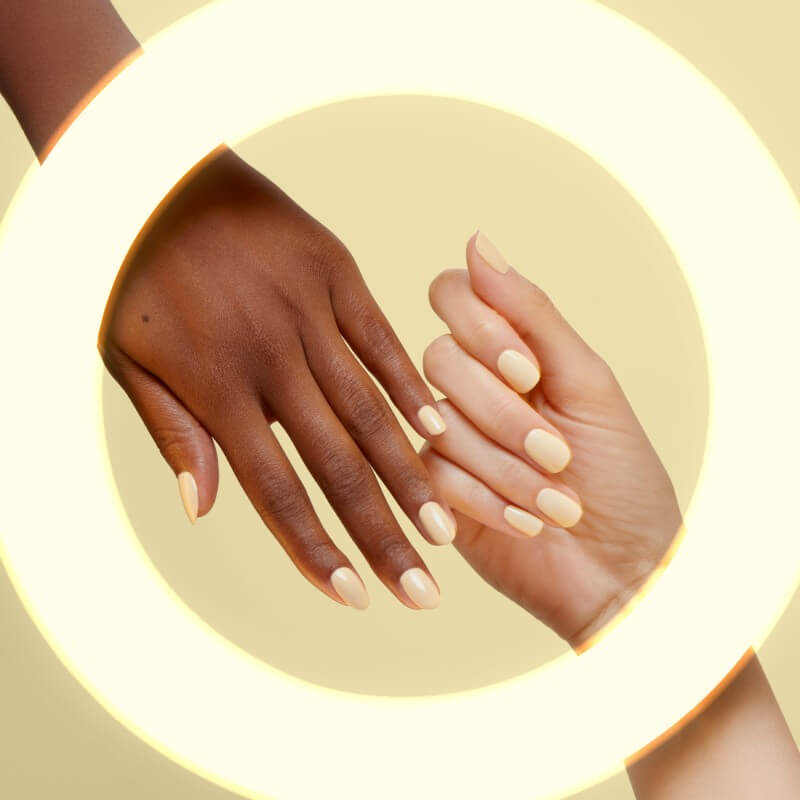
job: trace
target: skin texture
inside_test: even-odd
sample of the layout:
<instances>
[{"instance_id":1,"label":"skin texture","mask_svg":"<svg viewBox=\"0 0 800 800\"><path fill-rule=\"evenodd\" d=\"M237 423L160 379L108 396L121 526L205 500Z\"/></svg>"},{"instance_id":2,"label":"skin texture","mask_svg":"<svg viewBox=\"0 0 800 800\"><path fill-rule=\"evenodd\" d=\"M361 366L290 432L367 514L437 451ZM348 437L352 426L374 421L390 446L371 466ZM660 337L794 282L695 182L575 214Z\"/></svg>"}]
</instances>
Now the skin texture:
<instances>
[{"instance_id":1,"label":"skin texture","mask_svg":"<svg viewBox=\"0 0 800 800\"><path fill-rule=\"evenodd\" d=\"M729 800L792 800L800 795L800 755L758 659L751 651L745 656L745 661L717 695L673 735L628 766L628 773L637 800L704 800L717 797Z\"/></svg>"},{"instance_id":2,"label":"skin texture","mask_svg":"<svg viewBox=\"0 0 800 800\"><path fill-rule=\"evenodd\" d=\"M270 181L222 146L172 193L146 227L119 273L100 327L97 346L109 370L127 392L188 497L190 518L208 513L217 492L218 468L212 437L220 444L253 504L303 574L334 601L344 602L329 580L335 569L353 566L323 530L304 489L276 441L269 424L281 423L375 572L406 606L419 608L399 580L409 568L423 571L425 607L435 606L439 590L390 511L374 477L376 471L414 524L430 542L443 543L452 538L453 518L365 368L372 372L420 436L430 437L417 414L434 399L370 295L346 246ZM78 111L128 62L142 53L137 42L108 0L8 0L0 5L0 87L41 162ZM427 502L428 529L418 514Z\"/></svg>"},{"instance_id":3,"label":"skin texture","mask_svg":"<svg viewBox=\"0 0 800 800\"><path fill-rule=\"evenodd\" d=\"M227 148L221 148L168 198L133 248L113 288L97 341L106 366L127 392L174 472L191 471L198 483L200 516L210 509L217 487L216 439L257 511L304 575L334 599L338 599L328 580L334 569L353 566L325 532L302 485L269 426L279 421L376 574L409 607L418 608L401 585L400 576L411 567L428 571L393 516L375 478L373 467L421 533L434 543L418 513L430 500L448 508L379 390L346 344L381 382L395 404L422 436L428 436L416 415L421 407L434 404L432 397L367 288L349 251L333 234L294 203L289 196Z\"/></svg>"},{"instance_id":4,"label":"skin texture","mask_svg":"<svg viewBox=\"0 0 800 800\"><path fill-rule=\"evenodd\" d=\"M448 270L435 279L429 292L432 305L452 334L434 341L425 352L424 367L429 381L448 396L438 404L449 429L423 450L423 458L458 518L457 549L484 579L551 627L577 649L616 615L660 562L682 522L672 483L608 365L588 346L560 314L545 293L512 268L503 274L491 268L478 252L474 235L467 244L468 271ZM540 427L566 440L572 456L566 468L556 474L546 471L526 454L523 443L527 430ZM541 379L525 396L505 384L496 362L506 348L520 352L539 368ZM582 505L582 518L566 530L536 507L538 491L549 486L562 492ZM505 522L501 513L508 503L523 509L546 523L541 533L533 538L518 533Z\"/></svg>"},{"instance_id":5,"label":"skin texture","mask_svg":"<svg viewBox=\"0 0 800 800\"><path fill-rule=\"evenodd\" d=\"M438 405L449 426L445 434L423 449L423 456L460 519L455 547L488 582L544 621L578 650L618 612L663 556L681 521L671 483L609 368L570 327L543 292L512 269L502 274L488 267L476 249L474 236L467 245L468 272L451 270L437 276L430 289L431 304L453 333L434 342L426 351L425 370L432 382L451 396ZM800 796L800 755L756 655L751 650L715 691L672 730L628 760L627 769L637 800L703 800L720 797L729 800L787 800ZM535 465L509 432L509 419L518 432L535 423L565 437L573 457L557 476ZM553 525L532 500L543 487L556 488L583 504L583 517L568 530ZM497 356L509 348L515 350L541 370L541 378L533 390L521 396L504 383ZM510 501L541 519L546 526L531 539L508 525L501 512Z\"/></svg>"}]
</instances>

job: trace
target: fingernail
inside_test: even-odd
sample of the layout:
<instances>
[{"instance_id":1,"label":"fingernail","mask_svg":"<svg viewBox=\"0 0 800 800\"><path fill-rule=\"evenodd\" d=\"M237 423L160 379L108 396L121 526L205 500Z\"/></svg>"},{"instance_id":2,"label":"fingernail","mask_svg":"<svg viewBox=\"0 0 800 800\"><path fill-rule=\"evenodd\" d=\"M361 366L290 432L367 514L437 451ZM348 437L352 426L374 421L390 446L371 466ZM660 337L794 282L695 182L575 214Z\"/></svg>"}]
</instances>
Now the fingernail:
<instances>
[{"instance_id":1,"label":"fingernail","mask_svg":"<svg viewBox=\"0 0 800 800\"><path fill-rule=\"evenodd\" d=\"M505 273L509 270L509 265L502 254L486 235L479 231L475 241L476 248L483 259L495 270L500 273Z\"/></svg>"},{"instance_id":2,"label":"fingernail","mask_svg":"<svg viewBox=\"0 0 800 800\"><path fill-rule=\"evenodd\" d=\"M427 405L421 408L418 413L418 417L425 430L431 435L435 436L444 433L446 429L446 425L443 418L434 407Z\"/></svg>"},{"instance_id":3,"label":"fingernail","mask_svg":"<svg viewBox=\"0 0 800 800\"><path fill-rule=\"evenodd\" d=\"M366 609L369 604L369 597L365 588L361 580L355 572L348 567L339 567L331 574L330 579L332 586L337 593L348 605L357 609Z\"/></svg>"},{"instance_id":4,"label":"fingernail","mask_svg":"<svg viewBox=\"0 0 800 800\"><path fill-rule=\"evenodd\" d=\"M179 491L186 513L193 525L197 520L198 508L198 489L193 475L189 471L185 471L178 474Z\"/></svg>"},{"instance_id":5,"label":"fingernail","mask_svg":"<svg viewBox=\"0 0 800 800\"><path fill-rule=\"evenodd\" d=\"M503 351L498 358L497 365L498 370L512 388L521 393L526 393L535 387L541 377L539 371L534 363L520 352L509 349Z\"/></svg>"},{"instance_id":6,"label":"fingernail","mask_svg":"<svg viewBox=\"0 0 800 800\"><path fill-rule=\"evenodd\" d=\"M559 472L565 468L569 462L571 455L569 448L562 439L542 429L533 429L527 435L524 441L524 448L529 457L550 472L554 473Z\"/></svg>"},{"instance_id":7,"label":"fingernail","mask_svg":"<svg viewBox=\"0 0 800 800\"><path fill-rule=\"evenodd\" d=\"M426 531L434 542L441 545L448 544L453 541L456 533L455 525L440 505L432 500L422 505L419 512L420 518Z\"/></svg>"},{"instance_id":8,"label":"fingernail","mask_svg":"<svg viewBox=\"0 0 800 800\"><path fill-rule=\"evenodd\" d=\"M564 494L552 488L544 488L538 493L536 503L540 510L563 527L567 528L575 525L582 516L582 509L580 505Z\"/></svg>"},{"instance_id":9,"label":"fingernail","mask_svg":"<svg viewBox=\"0 0 800 800\"><path fill-rule=\"evenodd\" d=\"M532 537L540 533L544 525L543 521L528 512L514 506L505 506L503 514L506 521L509 525L518 531Z\"/></svg>"},{"instance_id":10,"label":"fingernail","mask_svg":"<svg viewBox=\"0 0 800 800\"><path fill-rule=\"evenodd\" d=\"M439 604L440 597L436 586L428 575L421 568L410 568L401 575L400 582L402 587L412 601L421 608L428 609L435 609Z\"/></svg>"}]
</instances>

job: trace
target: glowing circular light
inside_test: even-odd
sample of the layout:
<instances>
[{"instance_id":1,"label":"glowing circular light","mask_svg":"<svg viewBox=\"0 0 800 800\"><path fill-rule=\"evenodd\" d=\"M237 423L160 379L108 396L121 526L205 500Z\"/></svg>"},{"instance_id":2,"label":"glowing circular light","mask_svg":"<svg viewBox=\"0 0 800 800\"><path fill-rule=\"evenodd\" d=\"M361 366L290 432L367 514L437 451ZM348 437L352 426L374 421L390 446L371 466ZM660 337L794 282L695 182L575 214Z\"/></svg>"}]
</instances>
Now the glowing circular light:
<instances>
[{"instance_id":1,"label":"glowing circular light","mask_svg":"<svg viewBox=\"0 0 800 800\"><path fill-rule=\"evenodd\" d=\"M108 86L67 131L41 169L31 169L5 221L0 249L2 291L5 374L15 381L4 393L2 557L28 610L61 659L109 711L168 757L247 797L337 797L543 797L574 789L607 774L702 699L751 643L758 643L796 585L800 540L786 509L795 491L793 458L800 446L798 379L782 346L799 338L795 305L800 257L800 215L792 193L767 152L737 112L696 70L652 36L601 6L580 0L497 0L489 14L484 4L415 0L392 6L361 0L332 3L234 0L212 4L151 40L146 53ZM543 125L593 156L638 199L669 242L686 272L704 321L712 377L711 418L706 460L687 524L690 534L651 593L594 648L499 685L437 698L374 698L327 690L288 677L238 650L206 626L163 584L137 543L110 483L97 390L102 369L95 351L96 328L115 271L151 210L188 169L221 141L233 142L293 113L347 97L392 93L449 95L498 107ZM764 380L769 390L769 414L764 414Z\"/></svg>"}]
</instances>

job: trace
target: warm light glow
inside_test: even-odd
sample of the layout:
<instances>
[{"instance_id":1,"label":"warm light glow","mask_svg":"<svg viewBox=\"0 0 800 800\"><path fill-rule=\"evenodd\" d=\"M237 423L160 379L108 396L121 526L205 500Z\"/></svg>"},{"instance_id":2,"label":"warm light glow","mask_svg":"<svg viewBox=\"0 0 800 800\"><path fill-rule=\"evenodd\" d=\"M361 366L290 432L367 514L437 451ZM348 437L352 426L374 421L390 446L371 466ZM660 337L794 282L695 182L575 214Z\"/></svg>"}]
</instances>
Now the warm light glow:
<instances>
[{"instance_id":1,"label":"warm light glow","mask_svg":"<svg viewBox=\"0 0 800 800\"><path fill-rule=\"evenodd\" d=\"M3 352L2 556L31 616L69 669L110 712L167 756L244 796L280 798L526 798L557 796L605 776L700 701L751 644L760 642L797 585L800 541L791 503L796 495L798 376L786 349L800 339L797 311L800 217L792 192L767 152L732 106L691 66L635 24L585 0L499 0L491 6L452 0L409 0L403 3L234 0L213 4L163 33L85 109L56 145L44 166L30 171L5 221L0 247ZM442 697L374 698L328 690L292 678L250 657L214 632L185 606L156 573L131 531L110 476L101 417L96 327L116 270L148 215L180 177L223 140L233 144L271 123L321 104L350 97L394 93L440 95L486 103L539 123L589 153L622 183L650 214L683 266L703 320L711 371L711 415L707 454L682 546L651 592L595 647L499 685Z\"/></svg>"}]
</instances>

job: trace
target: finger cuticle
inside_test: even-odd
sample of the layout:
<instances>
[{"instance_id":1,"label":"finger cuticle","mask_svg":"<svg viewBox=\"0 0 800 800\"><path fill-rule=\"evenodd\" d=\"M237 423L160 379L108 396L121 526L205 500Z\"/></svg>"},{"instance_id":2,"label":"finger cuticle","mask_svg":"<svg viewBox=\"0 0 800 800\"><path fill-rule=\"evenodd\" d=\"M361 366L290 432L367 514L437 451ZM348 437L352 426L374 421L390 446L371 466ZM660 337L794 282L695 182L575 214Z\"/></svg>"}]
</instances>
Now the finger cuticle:
<instances>
[{"instance_id":1,"label":"finger cuticle","mask_svg":"<svg viewBox=\"0 0 800 800\"><path fill-rule=\"evenodd\" d=\"M491 268L500 273L505 273L509 270L509 265L504 256L492 241L482 232L479 230L475 241L475 245L478 252L482 258Z\"/></svg>"},{"instance_id":2,"label":"finger cuticle","mask_svg":"<svg viewBox=\"0 0 800 800\"><path fill-rule=\"evenodd\" d=\"M427 405L421 408L418 412L418 418L420 422L429 435L434 436L440 435L446 431L446 424L444 420L437 410L433 406Z\"/></svg>"},{"instance_id":3,"label":"finger cuticle","mask_svg":"<svg viewBox=\"0 0 800 800\"><path fill-rule=\"evenodd\" d=\"M356 573L348 567L338 567L331 575L329 579L334 590L347 605L360 610L366 609L369 604L369 597L366 589L363 583Z\"/></svg>"},{"instance_id":4,"label":"finger cuticle","mask_svg":"<svg viewBox=\"0 0 800 800\"><path fill-rule=\"evenodd\" d=\"M416 567L406 570L400 577L400 584L408 596L420 609L433 609L438 607L440 599L439 591L430 577L421 568Z\"/></svg>"},{"instance_id":5,"label":"finger cuticle","mask_svg":"<svg viewBox=\"0 0 800 800\"><path fill-rule=\"evenodd\" d=\"M558 490L549 487L541 490L538 494L536 500L537 507L545 514L564 528L573 527L580 519L583 512L581 506L572 499Z\"/></svg>"},{"instance_id":6,"label":"finger cuticle","mask_svg":"<svg viewBox=\"0 0 800 800\"><path fill-rule=\"evenodd\" d=\"M543 429L538 428L530 431L525 438L523 446L525 451L530 458L552 474L562 471L570 461L571 455L569 447L563 440Z\"/></svg>"},{"instance_id":7,"label":"finger cuticle","mask_svg":"<svg viewBox=\"0 0 800 800\"><path fill-rule=\"evenodd\" d=\"M187 471L183 471L178 476L179 491L182 502L187 515L191 523L193 524L197 521L199 501L197 484L191 472Z\"/></svg>"},{"instance_id":8,"label":"finger cuticle","mask_svg":"<svg viewBox=\"0 0 800 800\"><path fill-rule=\"evenodd\" d=\"M517 507L509 505L505 507L503 514L504 518L509 525L516 530L528 536L532 537L538 535L544 527L543 521L526 511Z\"/></svg>"},{"instance_id":9,"label":"finger cuticle","mask_svg":"<svg viewBox=\"0 0 800 800\"><path fill-rule=\"evenodd\" d=\"M509 385L516 391L523 394L529 392L538 384L540 377L540 372L534 363L520 352L508 348L499 355L497 362L497 369Z\"/></svg>"},{"instance_id":10,"label":"finger cuticle","mask_svg":"<svg viewBox=\"0 0 800 800\"><path fill-rule=\"evenodd\" d=\"M455 537L456 533L456 526L440 505L434 501L429 501L422 505L419 512L420 519L425 530L430 537L436 544L443 545L451 543Z\"/></svg>"}]
</instances>

